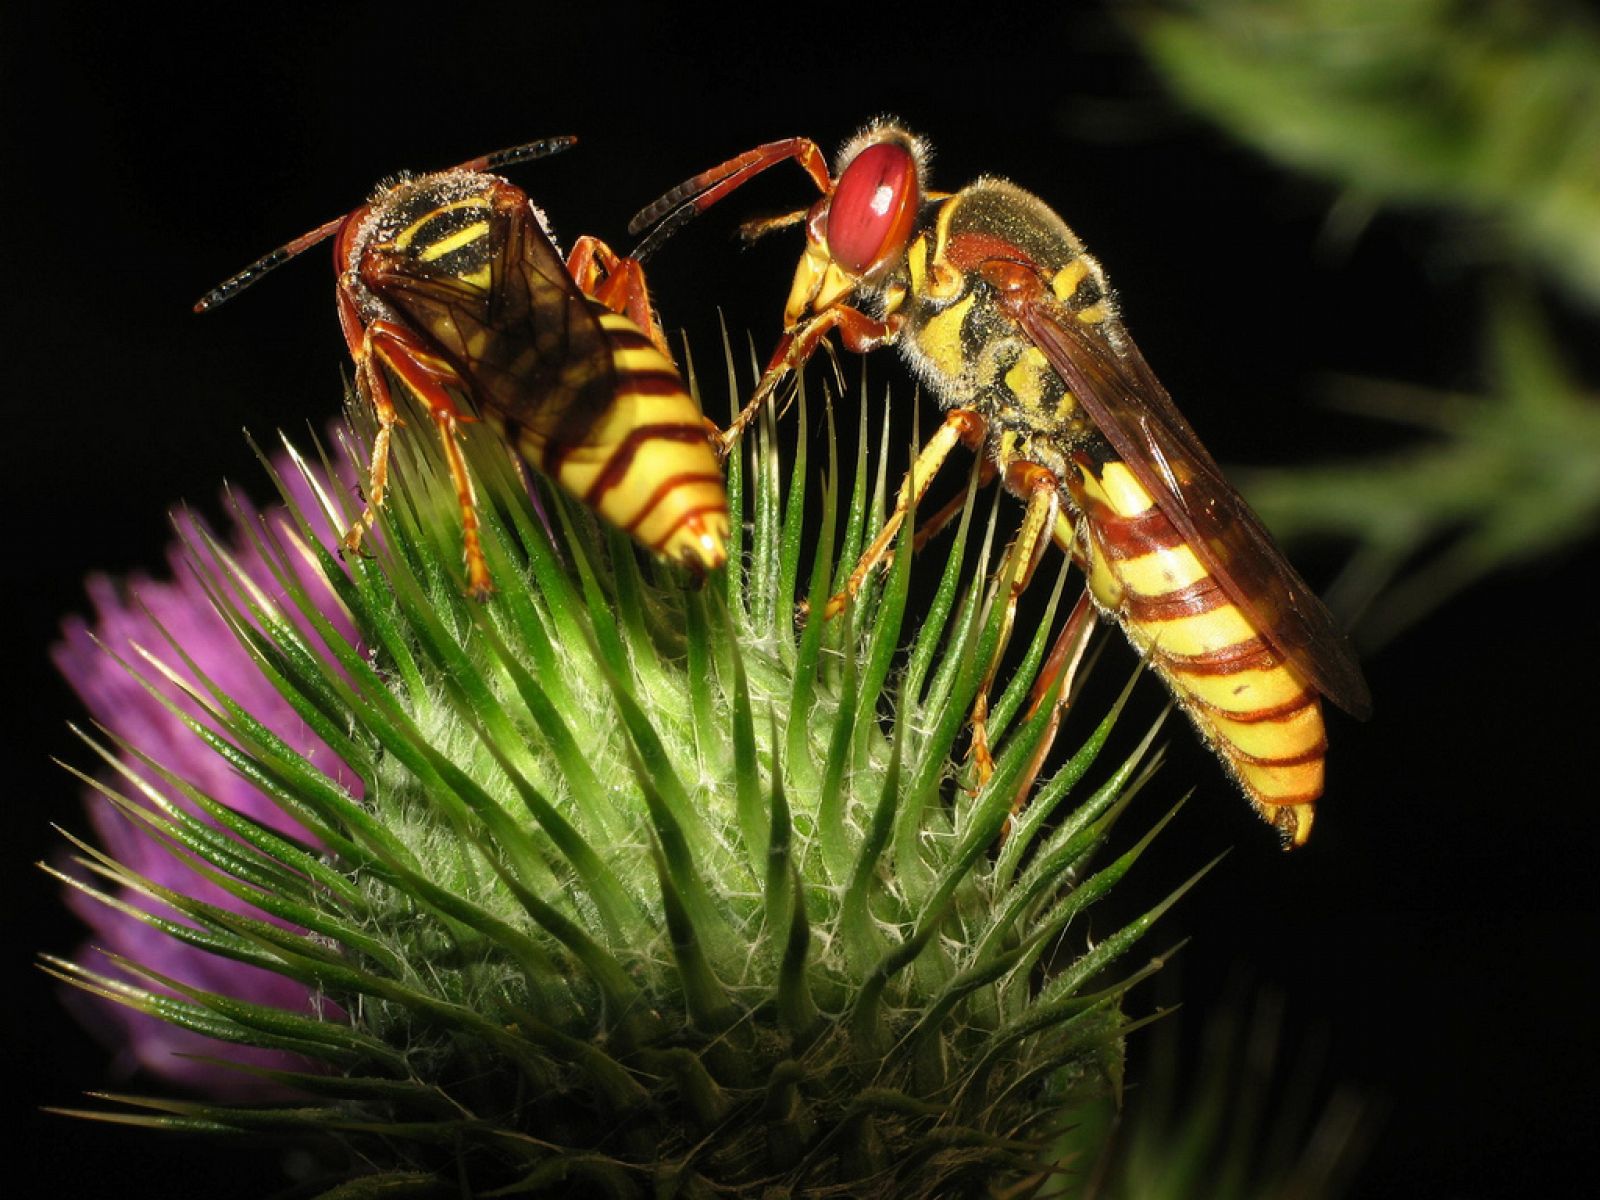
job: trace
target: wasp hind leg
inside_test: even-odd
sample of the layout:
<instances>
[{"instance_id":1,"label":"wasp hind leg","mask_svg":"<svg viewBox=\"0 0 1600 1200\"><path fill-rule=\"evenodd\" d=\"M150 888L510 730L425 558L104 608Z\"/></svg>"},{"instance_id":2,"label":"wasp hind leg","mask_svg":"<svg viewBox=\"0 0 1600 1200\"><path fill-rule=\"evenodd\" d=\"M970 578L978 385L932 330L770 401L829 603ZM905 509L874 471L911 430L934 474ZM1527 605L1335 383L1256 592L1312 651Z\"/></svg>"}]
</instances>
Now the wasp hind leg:
<instances>
[{"instance_id":1,"label":"wasp hind leg","mask_svg":"<svg viewBox=\"0 0 1600 1200\"><path fill-rule=\"evenodd\" d=\"M672 354L651 303L642 265L637 259L619 255L604 242L590 234L577 238L566 265L568 272L583 293L633 322L670 361Z\"/></svg>"},{"instance_id":2,"label":"wasp hind leg","mask_svg":"<svg viewBox=\"0 0 1600 1200\"><path fill-rule=\"evenodd\" d=\"M973 764L976 787L981 790L995 772L987 734L989 695L1013 628L1018 600L1032 578L1047 543L1046 533L1054 529L1060 506L1060 485L1053 471L1029 462L1013 462L1006 467L1006 489L1028 500L1023 523L1001 567L1000 578L1005 589L1004 608L998 640L977 693L970 720L971 738L969 757Z\"/></svg>"}]
</instances>

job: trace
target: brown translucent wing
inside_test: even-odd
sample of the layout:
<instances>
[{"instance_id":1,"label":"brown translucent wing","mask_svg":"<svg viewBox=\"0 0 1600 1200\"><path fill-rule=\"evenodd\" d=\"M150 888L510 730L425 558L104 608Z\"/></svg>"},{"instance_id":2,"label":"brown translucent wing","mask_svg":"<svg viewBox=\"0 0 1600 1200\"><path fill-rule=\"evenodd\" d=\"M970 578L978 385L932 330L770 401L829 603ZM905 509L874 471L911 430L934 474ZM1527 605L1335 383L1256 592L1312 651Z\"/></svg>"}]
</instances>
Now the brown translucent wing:
<instances>
[{"instance_id":1,"label":"brown translucent wing","mask_svg":"<svg viewBox=\"0 0 1600 1200\"><path fill-rule=\"evenodd\" d=\"M1094 424L1251 624L1315 688L1343 710L1363 720L1371 713L1370 693L1359 666L1328 609L1292 567L1251 508L1227 480L1130 339L1117 349L1053 302L1041 299L1022 308L1022 328L1058 373Z\"/></svg>"},{"instance_id":2,"label":"brown translucent wing","mask_svg":"<svg viewBox=\"0 0 1600 1200\"><path fill-rule=\"evenodd\" d=\"M430 337L453 362L472 391L475 404L519 425L537 427L551 442L570 447L583 444L590 429L607 410L615 393L616 381L610 345L592 304L575 283L520 191L502 184L489 215L487 286L413 260L391 259L381 279L382 294Z\"/></svg>"}]
</instances>

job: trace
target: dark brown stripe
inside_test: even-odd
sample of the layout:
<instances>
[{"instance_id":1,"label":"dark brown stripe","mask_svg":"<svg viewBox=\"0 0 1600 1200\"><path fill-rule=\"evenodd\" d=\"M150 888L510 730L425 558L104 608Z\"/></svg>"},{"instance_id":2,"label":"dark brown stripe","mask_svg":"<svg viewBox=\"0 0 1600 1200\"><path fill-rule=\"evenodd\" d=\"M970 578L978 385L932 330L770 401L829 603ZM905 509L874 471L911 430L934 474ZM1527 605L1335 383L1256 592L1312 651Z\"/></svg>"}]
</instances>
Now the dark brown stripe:
<instances>
[{"instance_id":1,"label":"dark brown stripe","mask_svg":"<svg viewBox=\"0 0 1600 1200\"><path fill-rule=\"evenodd\" d=\"M661 553L667 543L685 525L694 518L707 514L726 514L726 507L719 504L709 504L687 511L673 527L662 537L652 544L650 548L657 553Z\"/></svg>"},{"instance_id":2,"label":"dark brown stripe","mask_svg":"<svg viewBox=\"0 0 1600 1200\"><path fill-rule=\"evenodd\" d=\"M691 402L676 371L666 369L618 372L616 393L619 400L628 392L649 396L659 396L677 394L683 395L686 401Z\"/></svg>"},{"instance_id":3,"label":"dark brown stripe","mask_svg":"<svg viewBox=\"0 0 1600 1200\"><path fill-rule=\"evenodd\" d=\"M633 351L644 351L653 350L659 355L661 349L630 321L626 325L607 322L605 326L605 334L616 350Z\"/></svg>"},{"instance_id":4,"label":"dark brown stripe","mask_svg":"<svg viewBox=\"0 0 1600 1200\"><path fill-rule=\"evenodd\" d=\"M1326 757L1327 743L1324 737L1312 748L1301 754L1280 758L1260 758L1245 753L1232 743L1228 742L1228 757L1240 762L1263 766L1296 766L1320 760Z\"/></svg>"},{"instance_id":5,"label":"dark brown stripe","mask_svg":"<svg viewBox=\"0 0 1600 1200\"><path fill-rule=\"evenodd\" d=\"M706 441L706 428L701 424L675 423L642 426L635 429L612 451L605 467L599 474L584 497L584 502L598 509L605 493L624 482L640 449L648 442L658 439L676 442Z\"/></svg>"},{"instance_id":6,"label":"dark brown stripe","mask_svg":"<svg viewBox=\"0 0 1600 1200\"><path fill-rule=\"evenodd\" d=\"M1236 711L1223 708L1193 693L1187 693L1194 706L1224 719L1244 724L1252 724L1285 720L1297 713L1313 706L1318 701L1319 693L1309 690L1302 690L1297 696L1279 705L1251 710Z\"/></svg>"},{"instance_id":7,"label":"dark brown stripe","mask_svg":"<svg viewBox=\"0 0 1600 1200\"><path fill-rule=\"evenodd\" d=\"M1159 508L1152 508L1141 514L1131 517L1118 515L1106 505L1095 503L1088 515L1107 556L1114 560L1134 559L1155 551L1172 549L1187 544L1185 538Z\"/></svg>"},{"instance_id":8,"label":"dark brown stripe","mask_svg":"<svg viewBox=\"0 0 1600 1200\"><path fill-rule=\"evenodd\" d=\"M1256 798L1258 803L1273 809L1299 808L1313 806L1324 793L1320 790L1315 790L1286 796L1281 798L1275 797L1271 799L1261 798Z\"/></svg>"},{"instance_id":9,"label":"dark brown stripe","mask_svg":"<svg viewBox=\"0 0 1600 1200\"><path fill-rule=\"evenodd\" d=\"M610 403L614 405L623 401L627 393L648 396L684 395L685 401L691 404L677 375L673 371L654 371L632 372L619 375ZM583 436L564 438L553 432L548 439L540 467L548 474L555 475L559 473L567 456L592 444L587 439L588 432L604 417L601 413L590 415L577 430ZM568 426L577 426L576 421L563 422L562 430L567 431ZM704 426L696 426L701 437L705 437Z\"/></svg>"},{"instance_id":10,"label":"dark brown stripe","mask_svg":"<svg viewBox=\"0 0 1600 1200\"><path fill-rule=\"evenodd\" d=\"M1258 636L1198 655L1180 655L1163 652L1158 645L1153 654L1173 671L1185 674L1211 676L1233 674L1248 670L1270 670L1282 665L1283 660L1266 640Z\"/></svg>"},{"instance_id":11,"label":"dark brown stripe","mask_svg":"<svg viewBox=\"0 0 1600 1200\"><path fill-rule=\"evenodd\" d=\"M634 518L624 527L626 531L632 533L648 519L658 505L678 487L707 483L722 484L722 476L718 473L680 473L663 480Z\"/></svg>"},{"instance_id":12,"label":"dark brown stripe","mask_svg":"<svg viewBox=\"0 0 1600 1200\"><path fill-rule=\"evenodd\" d=\"M1137 622L1156 623L1171 621L1199 615L1222 608L1230 601L1218 583L1208 575L1188 585L1157 596L1145 596L1130 590L1124 590L1124 606L1129 618Z\"/></svg>"},{"instance_id":13,"label":"dark brown stripe","mask_svg":"<svg viewBox=\"0 0 1600 1200\"><path fill-rule=\"evenodd\" d=\"M986 262L998 260L1032 265L1032 261L1014 242L1002 236L974 231L964 231L950 236L943 250L943 258L965 273L971 272Z\"/></svg>"}]
</instances>

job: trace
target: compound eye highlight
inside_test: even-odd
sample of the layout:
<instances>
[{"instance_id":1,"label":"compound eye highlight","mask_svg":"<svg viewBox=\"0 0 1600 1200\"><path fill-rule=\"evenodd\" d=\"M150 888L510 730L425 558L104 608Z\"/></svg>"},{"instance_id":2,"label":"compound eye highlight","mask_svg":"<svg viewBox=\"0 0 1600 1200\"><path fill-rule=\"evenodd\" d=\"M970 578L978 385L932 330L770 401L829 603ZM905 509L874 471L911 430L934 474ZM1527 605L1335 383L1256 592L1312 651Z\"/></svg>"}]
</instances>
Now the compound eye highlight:
<instances>
[{"instance_id":1,"label":"compound eye highlight","mask_svg":"<svg viewBox=\"0 0 1600 1200\"><path fill-rule=\"evenodd\" d=\"M855 277L871 277L903 253L914 227L920 198L916 162L910 150L899 142L885 141L864 149L850 161L837 183L831 199L827 223L828 250L836 265Z\"/></svg>"}]
</instances>

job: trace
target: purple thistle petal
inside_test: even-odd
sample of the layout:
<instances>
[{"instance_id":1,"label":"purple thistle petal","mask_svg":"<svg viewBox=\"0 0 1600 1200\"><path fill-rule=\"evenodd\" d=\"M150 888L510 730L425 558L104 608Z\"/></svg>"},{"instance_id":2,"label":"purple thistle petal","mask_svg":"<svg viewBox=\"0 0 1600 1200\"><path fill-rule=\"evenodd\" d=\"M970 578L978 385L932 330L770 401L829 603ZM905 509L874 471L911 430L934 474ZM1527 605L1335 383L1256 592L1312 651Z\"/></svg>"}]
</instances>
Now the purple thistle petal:
<instances>
[{"instance_id":1,"label":"purple thistle petal","mask_svg":"<svg viewBox=\"0 0 1600 1200\"><path fill-rule=\"evenodd\" d=\"M185 513L177 519L181 540L169 550L170 579L135 578L122 588L101 575L86 584L95 619L69 618L52 657L95 721L206 795L275 830L309 841L307 833L245 781L168 711L117 658L133 666L184 711L204 719L199 706L147 669L134 647L141 646L196 683L167 641L176 639L201 672L311 763L359 796L361 784L313 733L259 671L207 597L184 548L204 546L197 519ZM283 1093L262 1079L191 1057L199 1055L288 1070L317 1069L296 1055L218 1042L74 988L68 1004L81 1020L115 1051L114 1065L124 1073L136 1067L219 1100L263 1100ZM77 956L80 964L109 975L120 974L99 952L114 953L195 987L286 1010L343 1020L342 1011L295 980L186 946L124 913L70 889L68 902L90 926L93 935ZM121 864L158 884L225 908L259 917L265 915L198 875L99 795L91 792L85 802L100 846ZM268 595L280 600L283 593L254 544L237 528L230 547L239 568ZM291 554L291 567L343 636L354 638L348 620L325 583ZM304 514L321 513L306 483L286 457L275 464ZM118 889L116 898L166 917L183 919L128 889ZM140 776L192 812L194 808L124 755ZM275 508L267 518L281 535L292 526L285 510ZM241 519L259 529L260 515L240 502ZM318 521L318 537L336 547L337 533Z\"/></svg>"}]
</instances>

